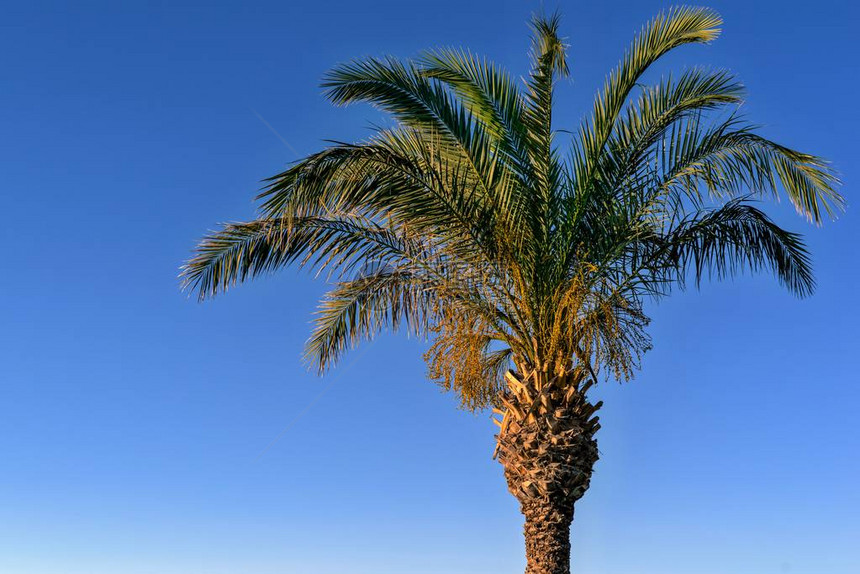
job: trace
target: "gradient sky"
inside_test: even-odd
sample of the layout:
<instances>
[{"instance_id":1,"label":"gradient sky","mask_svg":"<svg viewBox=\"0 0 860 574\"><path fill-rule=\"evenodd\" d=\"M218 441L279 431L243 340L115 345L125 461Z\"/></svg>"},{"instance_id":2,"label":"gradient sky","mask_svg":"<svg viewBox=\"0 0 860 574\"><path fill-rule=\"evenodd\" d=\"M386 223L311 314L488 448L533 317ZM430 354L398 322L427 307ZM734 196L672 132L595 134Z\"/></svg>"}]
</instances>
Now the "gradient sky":
<instances>
[{"instance_id":1,"label":"gradient sky","mask_svg":"<svg viewBox=\"0 0 860 574\"><path fill-rule=\"evenodd\" d=\"M320 96L319 77L335 63L363 55L413 55L425 48L452 44L487 54L519 75L526 71L527 17L541 5L527 2L279 2L264 3L3 3L0 39L0 210L0 543L0 574L493 574L523 571L521 516L491 455L493 429L486 415L457 411L454 399L423 379L422 342L386 335L355 353L324 380L308 374L299 358L322 283L292 269L202 305L178 292L176 272L199 236L218 222L251 218L258 181L331 139L360 139L380 116L369 107L333 108ZM820 286L813 298L797 301L767 275L705 286L650 306L655 344L635 382L600 386L594 396L604 399L599 461L591 490L577 507L573 547L575 570L581 574L854 574L860 570L858 330L858 112L857 3L824 0L808 3L741 0L709 3L726 17L725 34L714 46L681 48L656 71L698 64L734 69L750 89L745 111L773 139L831 158L842 173L851 210L837 222L815 230L782 205L771 211L781 223L808 233ZM575 128L600 82L638 29L663 2L563 2L573 75L557 92L557 128Z\"/></svg>"}]
</instances>

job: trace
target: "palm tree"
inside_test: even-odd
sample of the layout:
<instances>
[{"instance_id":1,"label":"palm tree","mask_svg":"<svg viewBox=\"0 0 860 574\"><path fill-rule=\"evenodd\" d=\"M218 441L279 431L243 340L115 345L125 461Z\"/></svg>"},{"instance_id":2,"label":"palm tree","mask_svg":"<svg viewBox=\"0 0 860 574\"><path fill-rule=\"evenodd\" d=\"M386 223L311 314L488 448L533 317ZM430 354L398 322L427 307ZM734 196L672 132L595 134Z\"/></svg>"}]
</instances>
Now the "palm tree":
<instances>
[{"instance_id":1,"label":"palm tree","mask_svg":"<svg viewBox=\"0 0 860 574\"><path fill-rule=\"evenodd\" d=\"M185 286L206 299L238 283L293 264L327 271L334 285L322 301L305 353L322 373L358 342L386 329L403 328L431 340L426 356L429 377L457 395L467 409L492 408L499 417L496 451L511 493L518 499L525 518L527 574L568 574L573 504L586 492L598 454L595 438L600 402L592 403L586 393L599 378L629 379L650 343L643 303L709 275L720 279L747 270L769 269L786 288L803 297L815 287L808 253L799 235L780 228L756 204L757 199L787 196L798 212L817 224L843 207L836 176L823 159L785 147L763 137L738 114L743 88L728 72L692 68L645 87L641 75L664 54L684 44L712 42L718 35L721 18L709 9L681 7L660 14L643 28L595 98L592 114L571 136L556 133L552 121L554 86L569 73L557 15L532 20L531 71L522 86L496 65L465 51L445 49L425 53L415 60L365 59L336 67L323 80L327 95L337 105L366 101L391 115L393 122L359 143L334 143L266 181L258 219L228 225L204 238L182 272Z\"/></svg>"}]
</instances>

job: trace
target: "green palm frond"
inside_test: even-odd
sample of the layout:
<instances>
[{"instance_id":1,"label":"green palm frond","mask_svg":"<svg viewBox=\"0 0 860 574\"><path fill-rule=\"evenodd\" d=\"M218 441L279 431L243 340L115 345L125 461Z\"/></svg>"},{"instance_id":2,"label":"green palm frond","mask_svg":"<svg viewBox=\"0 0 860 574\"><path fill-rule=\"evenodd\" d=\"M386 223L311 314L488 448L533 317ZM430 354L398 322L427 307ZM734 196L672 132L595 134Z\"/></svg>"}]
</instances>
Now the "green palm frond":
<instances>
[{"instance_id":1,"label":"green palm frond","mask_svg":"<svg viewBox=\"0 0 860 574\"><path fill-rule=\"evenodd\" d=\"M580 184L588 184L595 162L599 160L606 144L630 94L643 74L659 59L671 50L686 44L711 42L719 36L722 19L718 14L707 8L678 7L669 10L657 16L641 31L625 54L620 65L608 77L603 88L596 96L591 119L580 128L579 137L582 148L581 163L578 167Z\"/></svg>"},{"instance_id":2,"label":"green palm frond","mask_svg":"<svg viewBox=\"0 0 860 574\"><path fill-rule=\"evenodd\" d=\"M306 346L306 357L321 373L335 363L342 354L362 340L370 339L384 328L395 331L404 323L410 332L418 334L426 332L432 323L434 298L427 278L404 269L398 269L381 266L369 273L363 273L355 279L339 282L328 292L320 305L311 336Z\"/></svg>"},{"instance_id":3,"label":"green palm frond","mask_svg":"<svg viewBox=\"0 0 860 574\"><path fill-rule=\"evenodd\" d=\"M340 218L299 217L288 219L263 219L247 223L226 224L223 229L204 238L198 246L196 254L182 269L184 288L197 291L201 299L213 296L240 282L271 272L294 263L303 266L309 265L320 270L332 268L343 274L349 273L368 261L386 262L391 264L409 262L417 265L436 266L431 256L417 243L404 238L390 229L367 220Z\"/></svg>"},{"instance_id":4,"label":"green palm frond","mask_svg":"<svg viewBox=\"0 0 860 574\"><path fill-rule=\"evenodd\" d=\"M469 112L499 144L499 153L503 153L523 184L528 185L534 176L528 157L528 141L529 133L525 115L526 111L524 99L517 87L506 72L485 59L481 59L466 51L444 49L425 53L421 60L422 72L427 76L438 80L450 87Z\"/></svg>"},{"instance_id":5,"label":"green palm frond","mask_svg":"<svg viewBox=\"0 0 860 574\"><path fill-rule=\"evenodd\" d=\"M759 209L744 202L744 198L737 198L719 208L701 211L683 220L670 232L654 240L652 245L666 255L666 264L674 282L683 284L689 270L693 274L698 285L705 275L721 279L732 277L746 269L755 272L768 267L784 287L801 297L811 294L815 286L809 254L800 235L781 229Z\"/></svg>"},{"instance_id":6,"label":"green palm frond","mask_svg":"<svg viewBox=\"0 0 860 574\"><path fill-rule=\"evenodd\" d=\"M479 122L475 121L471 113L439 82L425 75L415 63L410 61L401 62L392 58L380 59L372 58L339 66L327 74L322 84L330 100L339 105L361 102L370 103L392 114L398 122L419 132L428 132L441 135L454 148L461 152L465 160L474 165L475 175L480 182L491 168L486 162L491 159L491 154L487 153L492 146L492 139Z\"/></svg>"},{"instance_id":7,"label":"green palm frond","mask_svg":"<svg viewBox=\"0 0 860 574\"><path fill-rule=\"evenodd\" d=\"M550 212L556 203L553 191L557 186L559 174L559 166L553 145L553 129L552 120L554 87L557 77L567 77L569 73L566 55L567 47L559 35L560 17L557 13L549 18L535 17L532 21L532 45L531 52L532 68L527 82L525 119L528 130L527 140L529 153L535 175L532 192L540 199L540 209L535 210L539 215L538 222L541 228L540 240L545 242L551 222Z\"/></svg>"},{"instance_id":8,"label":"green palm frond","mask_svg":"<svg viewBox=\"0 0 860 574\"><path fill-rule=\"evenodd\" d=\"M676 82L671 76L657 84L643 89L639 97L632 102L618 121L607 144L607 152L600 158L605 164L601 171L614 175L616 185L623 183L624 178L634 173L642 164L650 159L649 152L675 124L691 116L700 117L703 112L741 103L744 87L725 71L710 72L696 69L684 72Z\"/></svg>"},{"instance_id":9,"label":"green palm frond","mask_svg":"<svg viewBox=\"0 0 860 574\"><path fill-rule=\"evenodd\" d=\"M391 114L404 125L421 130L429 130L447 134L467 149L471 148L472 135L470 118L466 109L457 102L443 86L429 78L411 61L402 62L393 58L370 58L338 66L326 75L322 84L329 99L338 106L359 102L370 103Z\"/></svg>"},{"instance_id":10,"label":"green palm frond","mask_svg":"<svg viewBox=\"0 0 860 574\"><path fill-rule=\"evenodd\" d=\"M844 209L844 200L837 190L841 182L826 160L782 146L756 133L754 127L733 117L715 126L703 126L701 121L696 120L669 133L662 143L661 163L662 167L661 187L685 190L691 197L700 197L699 190L703 188L711 198L731 197L748 192L761 196L768 196L778 199L781 188L799 213L819 225L825 214L832 218Z\"/></svg>"},{"instance_id":11,"label":"green palm frond","mask_svg":"<svg viewBox=\"0 0 860 574\"><path fill-rule=\"evenodd\" d=\"M449 49L440 49L426 52L420 60L420 70L424 76L441 81L451 88L466 109L498 140L509 139L512 146L518 139L528 136L524 122L524 102L519 90L506 71L485 59L479 58L468 51Z\"/></svg>"},{"instance_id":12,"label":"green palm frond","mask_svg":"<svg viewBox=\"0 0 860 574\"><path fill-rule=\"evenodd\" d=\"M262 208L266 217L289 217L294 214L361 213L368 217L391 217L397 220L408 219L413 225L433 230L437 235L472 241L469 247L480 252L492 252L495 248L491 228L474 226L473 221L493 216L488 199L477 191L476 181L469 166L455 157L450 159L439 139L428 135L422 136L411 130L381 132L368 143L356 145L341 144L313 156L270 180L270 184L261 196L265 201Z\"/></svg>"}]
</instances>

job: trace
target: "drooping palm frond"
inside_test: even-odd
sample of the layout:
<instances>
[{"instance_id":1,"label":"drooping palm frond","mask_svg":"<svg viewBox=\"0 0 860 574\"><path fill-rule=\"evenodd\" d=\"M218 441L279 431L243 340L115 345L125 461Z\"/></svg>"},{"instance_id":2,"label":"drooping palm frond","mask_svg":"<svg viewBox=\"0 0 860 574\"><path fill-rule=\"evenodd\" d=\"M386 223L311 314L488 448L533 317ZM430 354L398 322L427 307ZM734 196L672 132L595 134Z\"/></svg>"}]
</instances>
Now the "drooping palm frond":
<instances>
[{"instance_id":1,"label":"drooping palm frond","mask_svg":"<svg viewBox=\"0 0 860 574\"><path fill-rule=\"evenodd\" d=\"M755 133L754 126L743 124L733 118L714 127L703 128L700 121L673 132L665 141L661 187L687 190L688 194L698 196L702 187L710 198L732 197L749 192L759 197L769 196L777 200L782 190L800 214L819 225L826 216L833 218L844 209L844 200L837 190L839 179L827 162L821 158L785 147Z\"/></svg>"},{"instance_id":2,"label":"drooping palm frond","mask_svg":"<svg viewBox=\"0 0 860 574\"><path fill-rule=\"evenodd\" d=\"M799 235L780 228L751 202L787 196L800 214L817 223L843 209L837 176L823 159L771 142L740 117L743 86L727 72L693 68L642 87L643 74L666 53L685 44L710 42L718 36L721 20L715 12L701 8L676 8L665 11L644 27L597 95L592 112L575 133L566 158L553 130L554 84L570 73L558 15L533 19L530 72L520 86L498 65L463 50L443 49L425 53L415 60L371 58L338 66L323 80L327 95L335 104L370 103L390 115L396 124L359 143L334 143L267 180L257 221L227 225L204 239L182 272L185 287L206 298L247 280L293 264L327 272L335 284L322 302L307 349L308 358L322 371L363 339L402 327L432 339L426 358L430 378L458 394L467 409L487 406L509 379L501 375L512 364L519 370L593 377L602 370L618 379L629 378L650 344L644 307L648 299L664 296L690 279L725 278L747 271L770 270L782 285L802 297L814 288L809 255Z\"/></svg>"},{"instance_id":3,"label":"drooping palm frond","mask_svg":"<svg viewBox=\"0 0 860 574\"><path fill-rule=\"evenodd\" d=\"M416 334L426 332L433 324L433 293L427 278L404 269L389 269L383 265L370 273L363 273L354 279L339 282L329 291L320 305L311 336L306 347L306 358L322 372L347 350L363 340L368 340L384 328L395 331L404 325L409 331Z\"/></svg>"},{"instance_id":4,"label":"drooping palm frond","mask_svg":"<svg viewBox=\"0 0 860 574\"><path fill-rule=\"evenodd\" d=\"M754 272L769 266L782 285L799 296L811 295L815 285L809 254L799 234L781 229L761 211L753 206L736 199L717 209L700 213L681 222L668 237L663 238L663 242L674 244L672 255L681 271L691 267L699 284L706 273L720 279L732 276L745 267ZM683 273L679 273L678 281L683 283Z\"/></svg>"},{"instance_id":5,"label":"drooping palm frond","mask_svg":"<svg viewBox=\"0 0 860 574\"><path fill-rule=\"evenodd\" d=\"M233 285L294 263L313 266L319 269L332 267L342 274L348 273L368 261L390 261L394 262L414 260L424 255L414 245L386 228L367 220L342 218L301 217L292 219L266 219L246 223L230 224L205 238L198 247L196 256L183 267L184 288L196 290L202 299L226 290Z\"/></svg>"}]
</instances>

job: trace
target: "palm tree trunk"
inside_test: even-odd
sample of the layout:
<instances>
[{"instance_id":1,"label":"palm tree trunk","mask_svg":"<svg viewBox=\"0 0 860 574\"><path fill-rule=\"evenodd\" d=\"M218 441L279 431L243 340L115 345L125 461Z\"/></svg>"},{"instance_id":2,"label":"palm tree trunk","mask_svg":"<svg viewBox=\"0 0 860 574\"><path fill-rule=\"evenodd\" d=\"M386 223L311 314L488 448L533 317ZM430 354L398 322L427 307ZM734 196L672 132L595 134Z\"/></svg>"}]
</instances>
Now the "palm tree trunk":
<instances>
[{"instance_id":1,"label":"palm tree trunk","mask_svg":"<svg viewBox=\"0 0 860 574\"><path fill-rule=\"evenodd\" d=\"M521 503L522 512L525 516L524 530L527 564L525 574L570 574L570 528L573 516L573 506L560 501L546 500L533 500Z\"/></svg>"},{"instance_id":2,"label":"palm tree trunk","mask_svg":"<svg viewBox=\"0 0 860 574\"><path fill-rule=\"evenodd\" d=\"M569 373L551 378L544 373L533 371L529 376L523 377L512 372L507 373L507 389L499 398L501 408L496 411L503 415L497 440L497 455L504 468L509 490L519 501L525 520L524 530L527 562L526 574L570 574L570 527L574 512L574 504L587 490L594 465L598 458L597 446L593 436L600 426L594 413L602 404L591 405L584 396L588 386L579 387L583 377Z\"/></svg>"}]
</instances>

